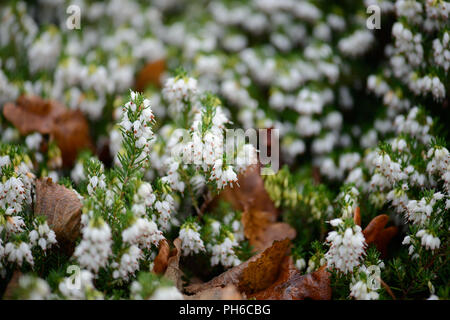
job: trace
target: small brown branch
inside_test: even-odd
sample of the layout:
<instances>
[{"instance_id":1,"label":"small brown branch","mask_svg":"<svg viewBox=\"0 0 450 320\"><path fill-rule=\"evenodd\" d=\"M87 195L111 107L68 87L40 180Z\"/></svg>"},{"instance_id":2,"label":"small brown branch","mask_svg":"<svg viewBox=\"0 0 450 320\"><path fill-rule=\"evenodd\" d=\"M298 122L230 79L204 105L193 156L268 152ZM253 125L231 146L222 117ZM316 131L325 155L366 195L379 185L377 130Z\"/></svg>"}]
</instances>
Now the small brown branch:
<instances>
[{"instance_id":1,"label":"small brown branch","mask_svg":"<svg viewBox=\"0 0 450 320\"><path fill-rule=\"evenodd\" d=\"M388 285L380 278L380 280L379 278L381 284L389 295L391 296L393 300L396 300L396 297Z\"/></svg>"}]
</instances>

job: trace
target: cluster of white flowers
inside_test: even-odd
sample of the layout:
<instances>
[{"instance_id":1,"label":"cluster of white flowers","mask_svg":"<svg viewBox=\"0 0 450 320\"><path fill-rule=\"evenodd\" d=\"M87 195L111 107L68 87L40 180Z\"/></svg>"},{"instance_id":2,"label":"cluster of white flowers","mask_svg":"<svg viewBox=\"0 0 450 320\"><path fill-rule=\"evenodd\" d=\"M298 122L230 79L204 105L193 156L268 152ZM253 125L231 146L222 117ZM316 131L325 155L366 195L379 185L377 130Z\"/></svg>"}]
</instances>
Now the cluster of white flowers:
<instances>
[{"instance_id":1,"label":"cluster of white flowers","mask_svg":"<svg viewBox=\"0 0 450 320\"><path fill-rule=\"evenodd\" d=\"M367 30L358 30L353 34L347 37L340 40L338 44L339 50L346 55L351 56L358 56L362 55L368 51L374 42L375 38L371 32Z\"/></svg>"},{"instance_id":2,"label":"cluster of white flowers","mask_svg":"<svg viewBox=\"0 0 450 320\"><path fill-rule=\"evenodd\" d=\"M379 275L372 269L377 268L375 269L379 270L384 267L384 263L380 261L377 265L373 265L369 266L363 265L360 266L357 273L352 276L352 281L350 284L350 296L358 300L379 300L379 293L377 292L381 287L381 279Z\"/></svg>"},{"instance_id":3,"label":"cluster of white flowers","mask_svg":"<svg viewBox=\"0 0 450 320\"><path fill-rule=\"evenodd\" d=\"M145 218L138 218L133 224L122 232L122 237L123 241L129 244L133 244L138 246L143 249L150 249L152 245L157 246L160 240L164 238L162 234L158 229L156 223L152 221Z\"/></svg>"},{"instance_id":4,"label":"cluster of white flowers","mask_svg":"<svg viewBox=\"0 0 450 320\"><path fill-rule=\"evenodd\" d=\"M236 166L228 163L224 163L225 144L224 140L225 126L229 121L221 106L216 104L220 101L200 102L200 92L191 89L188 102L182 95L172 95L168 98L169 106L175 103L184 105L181 111L193 120L188 125L190 130L185 137L183 132L179 131L170 136L167 142L169 155L165 158L166 175L162 180L168 182L173 189L183 192L185 188L185 182L181 178L179 170L184 170L186 165L193 165L204 174L205 178L215 183L218 189L237 183L237 173L244 171L248 166L257 162L256 149L250 144L239 145L235 159ZM167 93L172 91L171 85L174 81L178 82L189 83L191 78L180 76L179 80L169 79L164 89Z\"/></svg>"},{"instance_id":5,"label":"cluster of white flowers","mask_svg":"<svg viewBox=\"0 0 450 320\"><path fill-rule=\"evenodd\" d=\"M98 299L103 299L103 295L95 289L93 282L94 274L87 270L82 270L76 275L76 279L73 279L73 277L66 277L60 282L58 287L60 291L64 298L72 300Z\"/></svg>"},{"instance_id":6,"label":"cluster of white flowers","mask_svg":"<svg viewBox=\"0 0 450 320\"><path fill-rule=\"evenodd\" d=\"M344 221L339 218L330 221L331 225L338 228L338 231L331 231L325 240L330 244L330 249L325 255L328 267L335 268L344 273L353 272L354 268L359 266L364 255L366 246L365 239L362 233L361 227L357 225L346 227Z\"/></svg>"},{"instance_id":7,"label":"cluster of white flowers","mask_svg":"<svg viewBox=\"0 0 450 320\"><path fill-rule=\"evenodd\" d=\"M25 186L22 179L13 176L4 182L0 182L0 206L5 212L8 215L16 214L22 212L22 206L24 205L27 198L27 194Z\"/></svg>"},{"instance_id":8,"label":"cluster of white flowers","mask_svg":"<svg viewBox=\"0 0 450 320\"><path fill-rule=\"evenodd\" d=\"M222 242L214 244L208 243L207 245L207 249L211 254L211 267L216 265L221 264L226 268L239 265L241 262L236 256L234 249L234 247L238 246L238 243L232 234L228 235L230 236L224 238Z\"/></svg>"},{"instance_id":9,"label":"cluster of white flowers","mask_svg":"<svg viewBox=\"0 0 450 320\"><path fill-rule=\"evenodd\" d=\"M139 103L138 98L138 93L131 91L131 100L125 104L122 110L122 118L120 124L121 128L127 133L132 132L135 142L135 147L142 150L141 154L136 154L136 158L139 160L147 158L150 152L150 147L153 140L153 133L151 126L154 120L154 116L148 99L144 99L141 105L136 105Z\"/></svg>"},{"instance_id":10,"label":"cluster of white flowers","mask_svg":"<svg viewBox=\"0 0 450 320\"><path fill-rule=\"evenodd\" d=\"M427 230L422 230L424 229L420 230L416 233L417 238L418 237L421 238L421 242L422 246L423 246L430 250L434 250L440 247L440 239L427 232Z\"/></svg>"},{"instance_id":11,"label":"cluster of white flowers","mask_svg":"<svg viewBox=\"0 0 450 320\"><path fill-rule=\"evenodd\" d=\"M184 299L183 295L176 287L172 286L160 286L155 289L153 293L148 299L151 300L182 300ZM145 298L142 295L142 285L138 281L134 281L131 285L131 298L135 300L141 300Z\"/></svg>"},{"instance_id":12,"label":"cluster of white flowers","mask_svg":"<svg viewBox=\"0 0 450 320\"><path fill-rule=\"evenodd\" d=\"M34 260L32 254L30 245L28 243L21 241L17 242L8 242L2 249L0 243L0 258L5 258L8 262L15 263L21 267L25 259L32 267L34 264Z\"/></svg>"},{"instance_id":13,"label":"cluster of white flowers","mask_svg":"<svg viewBox=\"0 0 450 320\"><path fill-rule=\"evenodd\" d=\"M450 36L449 32L445 32L443 36L442 35L442 40L438 39L438 38L433 41L434 59L436 64L442 67L447 72L450 68Z\"/></svg>"},{"instance_id":14,"label":"cluster of white flowers","mask_svg":"<svg viewBox=\"0 0 450 320\"><path fill-rule=\"evenodd\" d=\"M49 30L41 35L37 40L33 43L28 52L28 58L30 62L30 71L33 73L44 70L48 70L53 69L58 61L59 56L61 51L61 37L57 30Z\"/></svg>"},{"instance_id":15,"label":"cluster of white flowers","mask_svg":"<svg viewBox=\"0 0 450 320\"><path fill-rule=\"evenodd\" d=\"M169 103L169 105L173 114L177 114L184 111L187 104L193 104L196 102L197 94L197 81L195 78L187 77L179 77L173 78L173 77L166 80L164 87L162 91L164 97Z\"/></svg>"},{"instance_id":16,"label":"cluster of white flowers","mask_svg":"<svg viewBox=\"0 0 450 320\"><path fill-rule=\"evenodd\" d=\"M51 290L47 282L41 278L29 275L22 275L18 281L18 287L22 292L22 299L33 300L46 300L52 298Z\"/></svg>"},{"instance_id":17,"label":"cluster of white flowers","mask_svg":"<svg viewBox=\"0 0 450 320\"><path fill-rule=\"evenodd\" d=\"M187 223L180 228L179 237L182 243L181 247L184 257L193 253L197 254L201 251L205 251L205 246L202 239L200 237L200 226L196 223Z\"/></svg>"},{"instance_id":18,"label":"cluster of white flowers","mask_svg":"<svg viewBox=\"0 0 450 320\"><path fill-rule=\"evenodd\" d=\"M34 246L39 245L44 251L49 248L53 245L57 243L55 232L48 227L47 221L43 223L38 225L36 229L32 230L29 234L30 243Z\"/></svg>"},{"instance_id":19,"label":"cluster of white flowers","mask_svg":"<svg viewBox=\"0 0 450 320\"><path fill-rule=\"evenodd\" d=\"M80 264L81 267L90 270L96 274L99 270L107 265L111 253L112 239L111 230L107 223L100 218L91 218L82 230L82 239L75 249L74 254Z\"/></svg>"},{"instance_id":20,"label":"cluster of white flowers","mask_svg":"<svg viewBox=\"0 0 450 320\"><path fill-rule=\"evenodd\" d=\"M88 193L91 196L93 196L98 188L100 189L104 189L106 188L106 184L105 180L106 178L104 174L99 175L101 176L93 176L89 177L89 183L87 187Z\"/></svg>"},{"instance_id":21,"label":"cluster of white flowers","mask_svg":"<svg viewBox=\"0 0 450 320\"><path fill-rule=\"evenodd\" d=\"M122 254L118 262L113 262L110 266L114 269L113 274L113 278L117 279L120 278L124 280L129 280L130 276L134 275L137 270L139 270L139 261L142 257L142 251L137 246L133 245L127 249L127 251Z\"/></svg>"}]
</instances>

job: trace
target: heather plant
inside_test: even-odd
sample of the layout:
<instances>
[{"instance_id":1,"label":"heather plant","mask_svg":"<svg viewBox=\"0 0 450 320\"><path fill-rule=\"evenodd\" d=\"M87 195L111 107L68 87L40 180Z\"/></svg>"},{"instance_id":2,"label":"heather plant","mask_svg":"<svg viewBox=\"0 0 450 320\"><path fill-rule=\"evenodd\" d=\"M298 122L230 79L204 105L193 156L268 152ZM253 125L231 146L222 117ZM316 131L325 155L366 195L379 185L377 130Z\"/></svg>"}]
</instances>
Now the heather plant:
<instances>
[{"instance_id":1,"label":"heather plant","mask_svg":"<svg viewBox=\"0 0 450 320\"><path fill-rule=\"evenodd\" d=\"M11 298L26 299L182 299L195 292L200 279L205 283L224 272L235 272L246 260L271 256L265 251L285 247L275 240L291 239L290 262L289 266L302 276L314 273L327 280L332 299L448 299L450 183L449 129L450 3L442 0L368 0L362 1L282 0L122 1L7 1L0 6L0 294L13 291ZM279 141L281 169L269 171L261 159L276 145L244 135L229 141L228 132L251 132L263 128ZM71 4L80 9L80 28L68 28L66 9ZM379 28L369 29L367 6L380 7ZM240 286L240 298L260 297ZM62 202L64 210L53 209Z\"/></svg>"}]
</instances>

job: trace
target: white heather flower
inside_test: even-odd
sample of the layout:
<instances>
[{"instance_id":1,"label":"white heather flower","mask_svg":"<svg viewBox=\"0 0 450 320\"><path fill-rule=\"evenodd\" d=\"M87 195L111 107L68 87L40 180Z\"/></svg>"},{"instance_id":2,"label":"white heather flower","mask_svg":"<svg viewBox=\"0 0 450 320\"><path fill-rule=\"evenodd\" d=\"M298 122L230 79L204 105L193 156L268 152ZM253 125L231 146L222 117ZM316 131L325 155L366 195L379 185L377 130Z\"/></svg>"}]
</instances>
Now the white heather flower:
<instances>
[{"instance_id":1,"label":"white heather flower","mask_svg":"<svg viewBox=\"0 0 450 320\"><path fill-rule=\"evenodd\" d=\"M171 213L174 212L175 202L173 198L168 194L166 194L163 199L156 201L154 205L155 208L158 213L157 220L158 224L160 227L162 231L166 231L170 230L171 226L172 219L173 217ZM153 219L155 218L154 216Z\"/></svg>"},{"instance_id":2,"label":"white heather flower","mask_svg":"<svg viewBox=\"0 0 450 320\"><path fill-rule=\"evenodd\" d=\"M95 193L97 189L97 188L104 189L106 188L105 178L106 180L106 178L104 174L102 174L98 177L99 176L93 176L89 178L89 183L87 187L88 194L92 197Z\"/></svg>"},{"instance_id":3,"label":"white heather flower","mask_svg":"<svg viewBox=\"0 0 450 320\"><path fill-rule=\"evenodd\" d=\"M23 296L21 296L22 299L33 300L45 300L49 298L51 294L51 290L47 282L40 278L29 275L24 275L19 278L18 284L22 292L24 292Z\"/></svg>"},{"instance_id":4,"label":"white heather flower","mask_svg":"<svg viewBox=\"0 0 450 320\"><path fill-rule=\"evenodd\" d=\"M4 256L7 257L7 261L12 263L16 263L17 265L22 266L24 260L32 266L34 265L34 260L32 254L31 249L29 244L25 242L20 242L16 243L8 242L4 248Z\"/></svg>"},{"instance_id":5,"label":"white heather flower","mask_svg":"<svg viewBox=\"0 0 450 320\"><path fill-rule=\"evenodd\" d=\"M349 227L344 230L342 225L340 225L337 231L331 231L327 237L327 242L331 244L329 250L325 255L326 260L329 267L333 267L345 273L352 272L354 267L359 266L366 246L365 240L360 226L356 225L352 227Z\"/></svg>"},{"instance_id":6,"label":"white heather flower","mask_svg":"<svg viewBox=\"0 0 450 320\"><path fill-rule=\"evenodd\" d=\"M296 260L295 265L297 269L301 271L302 270L306 267L306 263L304 259L302 258L300 258Z\"/></svg>"},{"instance_id":7,"label":"white heather flower","mask_svg":"<svg viewBox=\"0 0 450 320\"><path fill-rule=\"evenodd\" d=\"M157 198L153 192L153 189L151 184L147 182L142 182L140 186L139 187L138 191L134 198L135 202L142 202L144 203L146 207L151 207Z\"/></svg>"},{"instance_id":8,"label":"white heather flower","mask_svg":"<svg viewBox=\"0 0 450 320\"><path fill-rule=\"evenodd\" d=\"M164 238L162 234L158 229L156 224L152 221L145 218L139 218L129 227L122 232L122 237L123 241L129 244L134 244L138 246L143 249L150 249L153 243L153 245L157 246L160 240Z\"/></svg>"},{"instance_id":9,"label":"white heather flower","mask_svg":"<svg viewBox=\"0 0 450 320\"><path fill-rule=\"evenodd\" d=\"M176 287L172 286L173 287L161 287L157 288L149 299L152 300L182 300L184 299L182 294L181 293Z\"/></svg>"},{"instance_id":10,"label":"white heather flower","mask_svg":"<svg viewBox=\"0 0 450 320\"><path fill-rule=\"evenodd\" d=\"M208 251L210 251L212 255L211 258L211 267L216 265L221 264L226 268L239 265L241 263L233 249L233 248L237 246L238 244L231 233L229 237L225 237L221 243L213 244L215 245L208 244Z\"/></svg>"},{"instance_id":11,"label":"white heather flower","mask_svg":"<svg viewBox=\"0 0 450 320\"><path fill-rule=\"evenodd\" d=\"M182 112L185 106L185 103L192 102L196 96L197 92L197 80L193 78L187 77L181 77L177 78L170 78L166 80L162 93L164 97L170 104L171 112L175 115L178 113Z\"/></svg>"},{"instance_id":12,"label":"white heather flower","mask_svg":"<svg viewBox=\"0 0 450 320\"><path fill-rule=\"evenodd\" d=\"M367 30L357 30L351 35L345 38L340 39L338 45L339 50L345 55L352 57L360 56L366 53L370 48L375 40L375 38L371 32Z\"/></svg>"},{"instance_id":13,"label":"white heather flower","mask_svg":"<svg viewBox=\"0 0 450 320\"><path fill-rule=\"evenodd\" d=\"M23 232L25 227L26 227L25 223L22 217L20 216L6 216L6 230L7 234L15 233L19 233Z\"/></svg>"},{"instance_id":14,"label":"white heather flower","mask_svg":"<svg viewBox=\"0 0 450 320\"><path fill-rule=\"evenodd\" d=\"M139 270L139 261L142 257L142 251L137 246L133 245L122 254L119 262L115 262L111 264L111 267L115 269L113 272L113 278L117 279L120 278L126 281L132 276L134 275L137 270Z\"/></svg>"},{"instance_id":15,"label":"white heather flower","mask_svg":"<svg viewBox=\"0 0 450 320\"><path fill-rule=\"evenodd\" d=\"M74 254L80 264L81 267L90 270L95 273L98 273L99 269L105 267L107 264L110 256L112 252L111 248L112 244L112 239L111 230L107 223L100 218L90 220L88 224L82 230L82 240L75 249Z\"/></svg>"},{"instance_id":16,"label":"white heather flower","mask_svg":"<svg viewBox=\"0 0 450 320\"><path fill-rule=\"evenodd\" d=\"M33 246L38 245L42 248L41 249L45 251L45 250L49 248L53 245L57 243L55 232L49 228L49 227L46 221L42 224L38 225L37 229L33 230L29 233L30 242Z\"/></svg>"},{"instance_id":17,"label":"white heather flower","mask_svg":"<svg viewBox=\"0 0 450 320\"><path fill-rule=\"evenodd\" d=\"M36 40L28 50L28 57L30 64L30 70L33 74L39 71L44 70L48 70L53 69L58 61L59 56L61 51L61 37L59 33L56 29L52 29L43 33L40 38Z\"/></svg>"},{"instance_id":18,"label":"white heather flower","mask_svg":"<svg viewBox=\"0 0 450 320\"><path fill-rule=\"evenodd\" d=\"M184 256L190 255L192 253L198 254L201 251L205 251L205 247L203 241L200 237L199 231L201 227L195 223L190 223L182 226L179 233L179 237L183 243L181 248Z\"/></svg>"},{"instance_id":19,"label":"white heather flower","mask_svg":"<svg viewBox=\"0 0 450 320\"><path fill-rule=\"evenodd\" d=\"M428 230L420 229L416 234L417 237L421 238L421 245L425 247L429 250L434 250L439 248L440 246L440 242L441 242L439 238L434 236L427 231Z\"/></svg>"},{"instance_id":20,"label":"white heather flower","mask_svg":"<svg viewBox=\"0 0 450 320\"><path fill-rule=\"evenodd\" d=\"M101 293L96 290L93 284L94 275L90 271L86 270L81 270L74 283L74 279L71 277L67 277L62 280L58 285L59 290L66 299L75 300L82 300L95 297L97 299L102 299L103 297Z\"/></svg>"},{"instance_id":21,"label":"white heather flower","mask_svg":"<svg viewBox=\"0 0 450 320\"><path fill-rule=\"evenodd\" d=\"M365 265L361 265L358 269L356 273L352 277L352 281L350 284L350 296L358 300L379 300L379 293L377 292L381 287L379 275L378 277L375 273L370 272L371 267L380 268L384 267L382 261L379 265L366 267Z\"/></svg>"},{"instance_id":22,"label":"white heather flower","mask_svg":"<svg viewBox=\"0 0 450 320\"><path fill-rule=\"evenodd\" d=\"M22 211L22 206L26 200L27 192L24 184L22 178L11 177L4 183L0 182L0 207L5 210L8 215L15 213L18 213Z\"/></svg>"},{"instance_id":23,"label":"white heather flower","mask_svg":"<svg viewBox=\"0 0 450 320\"><path fill-rule=\"evenodd\" d=\"M318 92L310 90L306 88L300 91L297 99L295 107L298 112L305 115L311 115L315 113L321 113L323 108L324 102L322 98Z\"/></svg>"},{"instance_id":24,"label":"white heather flower","mask_svg":"<svg viewBox=\"0 0 450 320\"><path fill-rule=\"evenodd\" d=\"M25 142L27 146L30 150L38 150L40 145L42 141L42 136L41 134L36 132L36 133L28 135L25 140Z\"/></svg>"},{"instance_id":25,"label":"white heather flower","mask_svg":"<svg viewBox=\"0 0 450 320\"><path fill-rule=\"evenodd\" d=\"M86 177L84 171L84 166L82 162L77 162L71 172L71 177L74 182L77 183L77 184L86 179Z\"/></svg>"}]
</instances>

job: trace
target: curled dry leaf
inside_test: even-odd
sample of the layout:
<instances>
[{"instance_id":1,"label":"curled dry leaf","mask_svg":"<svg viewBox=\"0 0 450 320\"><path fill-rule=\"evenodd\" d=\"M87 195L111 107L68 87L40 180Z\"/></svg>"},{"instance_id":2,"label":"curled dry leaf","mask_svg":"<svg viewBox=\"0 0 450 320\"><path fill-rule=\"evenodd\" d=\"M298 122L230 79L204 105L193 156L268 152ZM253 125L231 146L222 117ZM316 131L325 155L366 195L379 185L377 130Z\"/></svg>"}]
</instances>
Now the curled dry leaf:
<instances>
[{"instance_id":1,"label":"curled dry leaf","mask_svg":"<svg viewBox=\"0 0 450 320\"><path fill-rule=\"evenodd\" d=\"M281 263L286 255L290 246L290 241L287 237L284 241L275 241L271 247L264 251L258 259L249 263L247 267L243 271L239 283L239 290L246 293L252 293L260 291L270 286L278 277Z\"/></svg>"},{"instance_id":2,"label":"curled dry leaf","mask_svg":"<svg viewBox=\"0 0 450 320\"><path fill-rule=\"evenodd\" d=\"M386 228L385 227L388 222L389 218L387 215L383 214L375 217L370 222L363 231L363 233L365 240L368 245L374 244L383 257L385 257L387 253L387 247L392 238L396 235L398 231L397 227L393 226ZM361 226L361 216L360 209L358 206L355 210L353 218L355 223L356 224Z\"/></svg>"},{"instance_id":3,"label":"curled dry leaf","mask_svg":"<svg viewBox=\"0 0 450 320\"><path fill-rule=\"evenodd\" d=\"M80 233L81 214L82 204L75 192L61 185L53 183L51 178L43 178L36 181L36 197L34 209L35 215L43 215L47 217L47 221L49 225L55 233L59 246L69 252L73 250L75 240L79 237Z\"/></svg>"},{"instance_id":4,"label":"curled dry leaf","mask_svg":"<svg viewBox=\"0 0 450 320\"><path fill-rule=\"evenodd\" d=\"M167 262L167 267L164 273L165 277L173 282L176 287L181 291L183 290L183 282L181 278L183 274L179 267L180 258L181 254L181 239L176 238L173 243L175 247L172 251L171 249Z\"/></svg>"},{"instance_id":5,"label":"curled dry leaf","mask_svg":"<svg viewBox=\"0 0 450 320\"><path fill-rule=\"evenodd\" d=\"M170 249L169 244L166 239L162 239L159 243L159 250L158 254L155 259L154 262L153 272L157 273L158 274L163 274L166 270L168 265L168 261L170 254Z\"/></svg>"},{"instance_id":6,"label":"curled dry leaf","mask_svg":"<svg viewBox=\"0 0 450 320\"><path fill-rule=\"evenodd\" d=\"M271 246L274 241L288 238L291 240L296 237L296 231L289 224L282 222L274 222L272 213L267 212L252 208L246 208L242 215L241 219L244 229L244 236L248 239L250 244L259 252Z\"/></svg>"},{"instance_id":7,"label":"curled dry leaf","mask_svg":"<svg viewBox=\"0 0 450 320\"><path fill-rule=\"evenodd\" d=\"M6 103L3 109L3 113L6 119L14 125L23 136L36 131L42 134L51 134L53 127L53 123L56 118L66 112L66 108L62 105L48 100L44 100L37 96L22 96L17 99L16 104L12 103Z\"/></svg>"},{"instance_id":8,"label":"curled dry leaf","mask_svg":"<svg viewBox=\"0 0 450 320\"><path fill-rule=\"evenodd\" d=\"M392 238L396 235L398 231L397 227L393 226L386 228L385 227L388 222L389 218L387 215L383 214L372 219L372 220L366 227L363 231L364 236L367 244L374 244L384 258L387 254L387 247Z\"/></svg>"},{"instance_id":9,"label":"curled dry leaf","mask_svg":"<svg viewBox=\"0 0 450 320\"><path fill-rule=\"evenodd\" d=\"M236 211L237 210L244 211L246 205L251 206L253 209L267 212L271 214L271 220L275 221L279 214L273 202L265 189L263 180L260 174L261 165L259 163L256 165L252 165L244 172L238 175L238 182L239 186L235 185L232 187L227 187L220 193L219 197L224 200L230 203Z\"/></svg>"},{"instance_id":10,"label":"curled dry leaf","mask_svg":"<svg viewBox=\"0 0 450 320\"><path fill-rule=\"evenodd\" d=\"M135 86L137 91L143 92L148 85L152 84L157 87L161 87L161 76L166 69L165 60L161 59L153 62L151 62L145 65L138 74L136 80Z\"/></svg>"},{"instance_id":11,"label":"curled dry leaf","mask_svg":"<svg viewBox=\"0 0 450 320\"><path fill-rule=\"evenodd\" d=\"M205 283L197 284L193 284L185 288L186 292L193 294L214 288L222 288L228 285L232 284L239 287L240 290L251 291L253 290L249 288L259 288L264 285L268 285L268 281L266 281L262 278L276 279L278 274L278 268L291 242L287 239L283 241L277 241L263 252L254 256L245 262L237 266L230 269L216 277ZM250 274L256 267L261 265L265 266L265 270L271 274L258 273L255 277ZM251 270L245 271L251 263L252 265ZM262 281L263 283L259 285L255 282ZM257 264L252 264L253 261ZM243 277L245 273L245 279Z\"/></svg>"},{"instance_id":12,"label":"curled dry leaf","mask_svg":"<svg viewBox=\"0 0 450 320\"><path fill-rule=\"evenodd\" d=\"M276 222L279 214L273 202L265 189L263 180L260 174L261 164L250 166L244 173L238 176L238 186L224 188L219 197L228 202L237 210L243 211L241 220L244 228L244 233L250 244L259 252L271 246L273 241L288 238L292 240L296 237L296 231L288 224L281 222Z\"/></svg>"},{"instance_id":13,"label":"curled dry leaf","mask_svg":"<svg viewBox=\"0 0 450 320\"><path fill-rule=\"evenodd\" d=\"M87 121L81 112L67 109L64 105L52 100L45 100L36 96L22 96L17 99L16 104L12 103L6 103L3 109L3 113L6 119L14 125L23 136L33 132L37 132L50 135L50 139L55 140L62 153L63 162L64 166L70 167L74 162L79 151L83 149L89 149L93 150L93 145L89 135L89 126Z\"/></svg>"},{"instance_id":14,"label":"curled dry leaf","mask_svg":"<svg viewBox=\"0 0 450 320\"><path fill-rule=\"evenodd\" d=\"M332 296L332 292L330 284L330 275L325 266L310 274L303 275L298 271L294 265L291 257L285 257L282 265L278 279L269 287L257 293L248 295L248 298L253 298L259 300L302 300L306 299L319 300L330 300Z\"/></svg>"}]
</instances>

